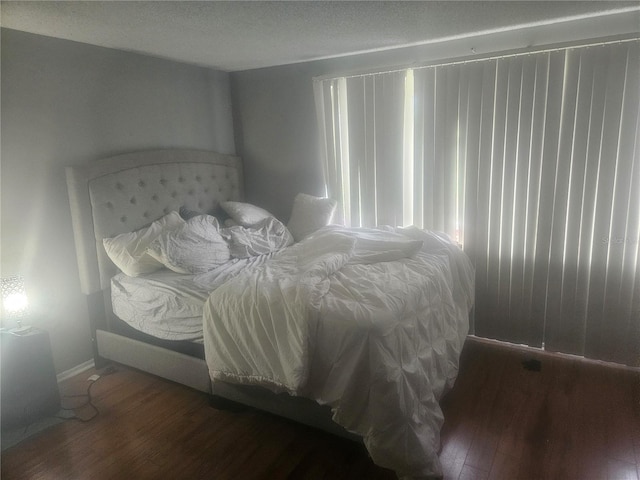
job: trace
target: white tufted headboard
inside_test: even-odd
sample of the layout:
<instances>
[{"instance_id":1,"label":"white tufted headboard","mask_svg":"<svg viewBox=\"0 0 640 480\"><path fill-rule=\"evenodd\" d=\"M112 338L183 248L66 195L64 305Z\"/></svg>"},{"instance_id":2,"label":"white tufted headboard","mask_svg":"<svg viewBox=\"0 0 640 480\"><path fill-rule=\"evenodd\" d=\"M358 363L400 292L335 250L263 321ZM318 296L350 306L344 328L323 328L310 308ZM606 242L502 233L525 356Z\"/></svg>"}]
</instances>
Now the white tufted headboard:
<instances>
[{"instance_id":1,"label":"white tufted headboard","mask_svg":"<svg viewBox=\"0 0 640 480\"><path fill-rule=\"evenodd\" d=\"M243 186L242 163L239 157L207 151L177 149L135 152L102 159L80 166L66 167L67 182L82 292L88 295L109 287L111 277L117 273L117 269L107 256L102 243L102 239L141 228L164 215L183 206L193 210L205 212L214 210L220 202L228 200L240 200L244 198Z\"/></svg>"}]
</instances>

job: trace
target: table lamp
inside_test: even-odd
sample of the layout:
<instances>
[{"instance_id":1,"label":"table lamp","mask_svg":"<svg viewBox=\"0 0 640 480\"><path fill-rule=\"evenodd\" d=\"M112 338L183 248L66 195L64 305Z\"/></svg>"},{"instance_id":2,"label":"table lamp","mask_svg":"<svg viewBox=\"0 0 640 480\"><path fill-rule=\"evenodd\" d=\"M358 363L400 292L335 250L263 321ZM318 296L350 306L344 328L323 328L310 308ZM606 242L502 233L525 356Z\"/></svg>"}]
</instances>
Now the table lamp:
<instances>
[{"instance_id":1,"label":"table lamp","mask_svg":"<svg viewBox=\"0 0 640 480\"><path fill-rule=\"evenodd\" d=\"M1 319L4 327L15 327L7 329L3 328L0 337L0 420L4 432L13 428L26 432L28 426L43 417L55 415L60 409L60 399L49 337L46 331L28 326L24 326L22 322L29 315L29 311L24 279L22 275L0 278L1 308Z\"/></svg>"},{"instance_id":2,"label":"table lamp","mask_svg":"<svg viewBox=\"0 0 640 480\"><path fill-rule=\"evenodd\" d=\"M30 330L30 326L22 326L22 320L26 317L28 310L28 301L23 277L19 275L5 277L0 279L0 285L2 304L2 323L6 323L6 320L15 321L16 327L10 330L13 333L19 334L24 333Z\"/></svg>"}]
</instances>

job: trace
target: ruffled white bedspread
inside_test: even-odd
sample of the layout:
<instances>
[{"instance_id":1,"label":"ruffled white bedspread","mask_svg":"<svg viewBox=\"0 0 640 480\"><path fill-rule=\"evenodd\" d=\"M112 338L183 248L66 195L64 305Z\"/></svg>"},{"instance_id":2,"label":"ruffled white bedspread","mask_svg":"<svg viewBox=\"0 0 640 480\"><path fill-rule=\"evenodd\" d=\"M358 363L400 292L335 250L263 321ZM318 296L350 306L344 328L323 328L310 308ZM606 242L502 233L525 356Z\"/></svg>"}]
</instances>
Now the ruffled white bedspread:
<instances>
[{"instance_id":1,"label":"ruffled white bedspread","mask_svg":"<svg viewBox=\"0 0 640 480\"><path fill-rule=\"evenodd\" d=\"M442 395L453 383L457 374L459 356L468 328L468 313L473 303L473 269L467 257L446 236L416 229L347 229L328 226L304 240L278 253L256 268L244 271L215 290L205 303L204 326L205 354L212 379L256 385L307 397L332 407L334 420L348 430L361 435L375 463L395 470L400 478L417 478L441 474L438 453L443 416L438 402Z\"/></svg>"}]
</instances>

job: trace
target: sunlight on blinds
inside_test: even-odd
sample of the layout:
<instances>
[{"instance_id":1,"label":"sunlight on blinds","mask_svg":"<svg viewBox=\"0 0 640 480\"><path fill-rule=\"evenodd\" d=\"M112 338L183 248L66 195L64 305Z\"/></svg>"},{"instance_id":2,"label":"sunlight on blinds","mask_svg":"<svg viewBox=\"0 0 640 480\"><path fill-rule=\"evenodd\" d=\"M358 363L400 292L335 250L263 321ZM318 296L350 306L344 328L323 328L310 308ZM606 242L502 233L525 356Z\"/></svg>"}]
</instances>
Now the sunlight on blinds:
<instances>
[{"instance_id":1,"label":"sunlight on blinds","mask_svg":"<svg viewBox=\"0 0 640 480\"><path fill-rule=\"evenodd\" d=\"M339 140L339 152L335 157L340 159L339 164L340 181L342 195L341 202L343 206L343 217L346 224L351 224L351 184L348 128L349 122L347 96L346 80L342 78L338 80L337 88L331 90L334 97L333 103L337 105L337 114L338 126L335 134Z\"/></svg>"},{"instance_id":2,"label":"sunlight on blinds","mask_svg":"<svg viewBox=\"0 0 640 480\"><path fill-rule=\"evenodd\" d=\"M402 190L403 194L402 217L402 226L414 225L414 206L415 202L414 195L414 137L413 133L414 109L414 95L413 70L408 70L405 78L404 93L403 143L403 155Z\"/></svg>"},{"instance_id":3,"label":"sunlight on blinds","mask_svg":"<svg viewBox=\"0 0 640 480\"><path fill-rule=\"evenodd\" d=\"M340 201L347 225L402 224L443 231L459 241L476 267L475 334L630 365L640 365L640 176L639 119L640 91L639 40L632 40L416 68L408 70L316 81L316 92L326 92L328 83L339 92L329 101L318 96L320 125L341 125L321 133L327 151L336 153L326 156L328 190Z\"/></svg>"}]
</instances>

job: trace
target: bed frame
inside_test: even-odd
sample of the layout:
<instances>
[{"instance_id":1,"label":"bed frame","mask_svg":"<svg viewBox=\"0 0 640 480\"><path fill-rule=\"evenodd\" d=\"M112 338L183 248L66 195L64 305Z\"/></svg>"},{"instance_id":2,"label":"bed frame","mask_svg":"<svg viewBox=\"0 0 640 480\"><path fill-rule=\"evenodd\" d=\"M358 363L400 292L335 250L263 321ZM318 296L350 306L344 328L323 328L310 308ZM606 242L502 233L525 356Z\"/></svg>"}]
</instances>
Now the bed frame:
<instances>
[{"instance_id":1,"label":"bed frame","mask_svg":"<svg viewBox=\"0 0 640 480\"><path fill-rule=\"evenodd\" d=\"M307 399L274 393L260 387L237 385L219 381L211 382L204 356L185 342L156 341L149 337L130 330L111 311L110 280L118 271L106 254L102 243L103 239L144 227L156 219L183 206L191 210L206 212L214 211L223 200L240 201L244 199L242 162L239 157L207 151L183 149L170 149L134 152L96 160L84 165L67 167L66 173L81 289L87 297L93 352L97 369L109 361L117 362L182 384L209 394L273 413L351 439L359 439L332 421L330 409Z\"/></svg>"}]
</instances>

